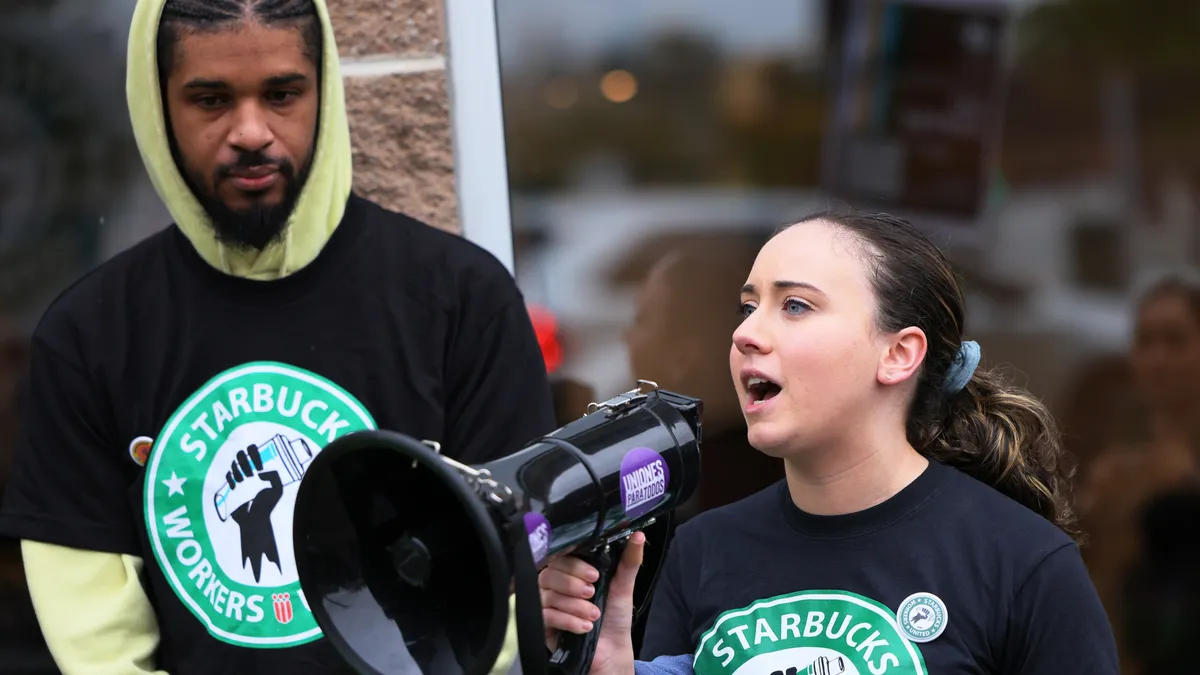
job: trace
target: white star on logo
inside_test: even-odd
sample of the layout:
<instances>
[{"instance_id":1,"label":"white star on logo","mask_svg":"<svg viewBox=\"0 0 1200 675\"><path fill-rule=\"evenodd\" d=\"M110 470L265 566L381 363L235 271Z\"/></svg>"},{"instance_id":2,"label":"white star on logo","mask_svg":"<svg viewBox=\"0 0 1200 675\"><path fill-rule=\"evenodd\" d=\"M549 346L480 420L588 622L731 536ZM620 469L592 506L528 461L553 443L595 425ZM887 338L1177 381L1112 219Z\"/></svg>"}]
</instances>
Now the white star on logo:
<instances>
[{"instance_id":1,"label":"white star on logo","mask_svg":"<svg viewBox=\"0 0 1200 675\"><path fill-rule=\"evenodd\" d=\"M183 495L182 485L188 479L178 477L174 471L173 471L170 479L166 479L161 482L169 488L169 492L168 496L172 496L178 493L178 494Z\"/></svg>"}]
</instances>

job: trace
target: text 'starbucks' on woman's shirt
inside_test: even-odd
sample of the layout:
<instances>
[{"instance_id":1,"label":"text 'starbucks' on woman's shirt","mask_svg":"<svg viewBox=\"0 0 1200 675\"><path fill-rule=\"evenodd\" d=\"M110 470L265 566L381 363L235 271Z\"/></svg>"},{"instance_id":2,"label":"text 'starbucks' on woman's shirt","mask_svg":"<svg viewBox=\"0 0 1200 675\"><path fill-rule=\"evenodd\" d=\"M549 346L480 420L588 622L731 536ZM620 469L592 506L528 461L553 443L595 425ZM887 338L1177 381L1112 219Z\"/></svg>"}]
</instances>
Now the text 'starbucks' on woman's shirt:
<instances>
[{"instance_id":1,"label":"text 'starbucks' on woman's shirt","mask_svg":"<svg viewBox=\"0 0 1200 675\"><path fill-rule=\"evenodd\" d=\"M737 503L702 514L679 528L658 583L640 658L647 660L666 655L692 654L697 675L913 675L1004 674L1039 675L1116 675L1117 660L1105 614L1083 566L1077 545L1052 523L995 490L954 469L933 462L920 477L888 501L859 513L818 517L797 509L783 482Z\"/></svg>"}]
</instances>

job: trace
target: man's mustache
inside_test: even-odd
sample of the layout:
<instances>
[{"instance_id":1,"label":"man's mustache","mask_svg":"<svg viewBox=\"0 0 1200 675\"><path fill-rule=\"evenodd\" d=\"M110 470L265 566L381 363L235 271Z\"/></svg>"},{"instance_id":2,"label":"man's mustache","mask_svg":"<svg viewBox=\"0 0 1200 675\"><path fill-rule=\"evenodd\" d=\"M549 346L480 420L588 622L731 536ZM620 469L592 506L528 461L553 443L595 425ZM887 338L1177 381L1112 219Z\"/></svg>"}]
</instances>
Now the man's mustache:
<instances>
[{"instance_id":1,"label":"man's mustache","mask_svg":"<svg viewBox=\"0 0 1200 675\"><path fill-rule=\"evenodd\" d=\"M284 158L274 158L261 151L240 153L235 163L218 165L215 172L218 181L230 178L233 170L239 168L262 167L271 167L290 181L294 176L294 167L290 161Z\"/></svg>"}]
</instances>

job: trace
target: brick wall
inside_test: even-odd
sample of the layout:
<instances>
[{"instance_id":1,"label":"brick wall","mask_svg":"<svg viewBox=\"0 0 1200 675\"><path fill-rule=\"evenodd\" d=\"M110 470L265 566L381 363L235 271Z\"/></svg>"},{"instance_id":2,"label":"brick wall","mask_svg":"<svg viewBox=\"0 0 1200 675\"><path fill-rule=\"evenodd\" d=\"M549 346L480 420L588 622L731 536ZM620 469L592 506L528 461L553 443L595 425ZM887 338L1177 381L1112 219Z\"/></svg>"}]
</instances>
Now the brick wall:
<instances>
[{"instance_id":1,"label":"brick wall","mask_svg":"<svg viewBox=\"0 0 1200 675\"><path fill-rule=\"evenodd\" d=\"M342 61L353 148L356 191L386 207L407 213L441 229L459 232L446 75L444 9L443 0L327 0Z\"/></svg>"}]
</instances>

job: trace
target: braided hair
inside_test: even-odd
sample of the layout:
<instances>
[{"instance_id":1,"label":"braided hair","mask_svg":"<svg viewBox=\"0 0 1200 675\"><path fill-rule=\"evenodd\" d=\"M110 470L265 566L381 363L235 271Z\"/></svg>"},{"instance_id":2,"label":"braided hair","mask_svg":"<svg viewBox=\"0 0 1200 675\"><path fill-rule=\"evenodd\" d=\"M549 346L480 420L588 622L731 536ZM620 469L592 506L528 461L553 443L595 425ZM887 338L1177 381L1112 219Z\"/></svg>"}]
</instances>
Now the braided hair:
<instances>
[{"instance_id":1,"label":"braided hair","mask_svg":"<svg viewBox=\"0 0 1200 675\"><path fill-rule=\"evenodd\" d=\"M157 50L160 78L164 81L174 67L175 47L182 31L215 31L246 21L256 21L264 25L296 27L301 31L305 48L305 55L316 65L317 73L321 72L322 27L314 0L167 0L163 8L157 36Z\"/></svg>"}]
</instances>

